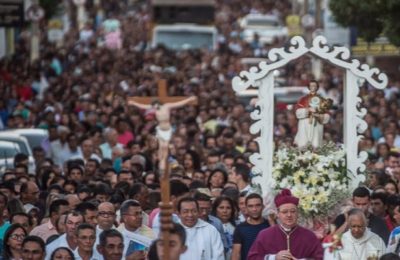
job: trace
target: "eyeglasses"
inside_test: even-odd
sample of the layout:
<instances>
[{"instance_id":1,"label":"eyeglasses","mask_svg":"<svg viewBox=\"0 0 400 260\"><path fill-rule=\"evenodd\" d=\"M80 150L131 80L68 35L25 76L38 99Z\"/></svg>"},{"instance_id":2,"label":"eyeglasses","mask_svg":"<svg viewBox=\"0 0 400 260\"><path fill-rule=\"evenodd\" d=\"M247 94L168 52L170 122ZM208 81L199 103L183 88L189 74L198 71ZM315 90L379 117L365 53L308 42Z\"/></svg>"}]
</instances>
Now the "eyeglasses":
<instances>
[{"instance_id":1,"label":"eyeglasses","mask_svg":"<svg viewBox=\"0 0 400 260\"><path fill-rule=\"evenodd\" d=\"M27 236L23 234L13 234L9 236L11 237L10 238L14 240L22 240Z\"/></svg>"},{"instance_id":2,"label":"eyeglasses","mask_svg":"<svg viewBox=\"0 0 400 260\"><path fill-rule=\"evenodd\" d=\"M115 216L115 213L113 212L98 212L98 216L105 217L111 217Z\"/></svg>"}]
</instances>

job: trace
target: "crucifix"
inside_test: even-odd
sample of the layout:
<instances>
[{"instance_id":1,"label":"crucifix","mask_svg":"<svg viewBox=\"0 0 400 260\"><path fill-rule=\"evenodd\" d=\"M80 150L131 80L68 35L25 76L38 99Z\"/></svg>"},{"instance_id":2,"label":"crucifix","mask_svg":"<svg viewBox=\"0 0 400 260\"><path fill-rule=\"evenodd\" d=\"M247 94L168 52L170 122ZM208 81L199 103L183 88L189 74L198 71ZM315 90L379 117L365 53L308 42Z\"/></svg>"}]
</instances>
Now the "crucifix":
<instances>
[{"instance_id":1,"label":"crucifix","mask_svg":"<svg viewBox=\"0 0 400 260\"><path fill-rule=\"evenodd\" d=\"M158 96L152 97L136 97L128 98L128 105L132 105L142 109L151 109L155 110L155 113L158 124L156 128L156 135L159 142L159 148L158 152L159 160L159 169L161 177L161 196L162 200L160 206L161 239L163 240L164 248L163 246L164 254L162 255L169 257L169 231L172 226L172 217L173 209L170 200L169 172L168 159L168 154L169 142L172 136L172 127L170 121L170 109L179 108L189 104L197 104L197 97L194 96L188 97L177 96L173 97L167 95L167 87L166 80L164 79L158 81Z\"/></svg>"},{"instance_id":2,"label":"crucifix","mask_svg":"<svg viewBox=\"0 0 400 260\"><path fill-rule=\"evenodd\" d=\"M197 104L197 97L193 96L188 97L180 96L173 97L167 95L167 89L166 80L165 79L158 81L158 90L159 96L147 97L134 97L128 98L128 105L132 105L145 110L153 109L155 113L158 124L156 128L156 135L159 141L159 158L161 158L161 148L164 146L168 147L169 142L172 136L172 127L170 121L170 113L171 109L178 108L182 107L189 104Z\"/></svg>"}]
</instances>

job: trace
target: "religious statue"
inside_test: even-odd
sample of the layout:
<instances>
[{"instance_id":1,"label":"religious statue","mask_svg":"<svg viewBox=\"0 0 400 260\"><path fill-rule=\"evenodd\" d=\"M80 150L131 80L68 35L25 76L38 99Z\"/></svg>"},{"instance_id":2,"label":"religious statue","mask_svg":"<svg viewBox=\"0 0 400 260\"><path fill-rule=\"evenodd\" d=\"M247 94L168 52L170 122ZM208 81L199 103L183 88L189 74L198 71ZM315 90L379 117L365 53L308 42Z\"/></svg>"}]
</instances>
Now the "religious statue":
<instances>
[{"instance_id":1,"label":"religious statue","mask_svg":"<svg viewBox=\"0 0 400 260\"><path fill-rule=\"evenodd\" d=\"M299 148L303 148L311 144L313 148L321 147L323 140L323 125L329 122L330 116L328 112L332 105L332 99L326 99L317 94L319 86L317 81L310 81L308 88L310 93L299 100L296 105L296 116L298 119L298 129L295 138L294 142Z\"/></svg>"},{"instance_id":2,"label":"religious statue","mask_svg":"<svg viewBox=\"0 0 400 260\"><path fill-rule=\"evenodd\" d=\"M128 102L129 105L135 106L141 109L153 109L157 120L158 124L156 128L156 136L159 141L160 153L160 157L162 157L162 147L168 147L169 142L172 136L172 127L170 121L170 110L175 108L179 108L188 104L192 102L196 102L198 97L192 96L180 101L162 104L159 100L155 99L151 104L145 104L139 103L131 99Z\"/></svg>"}]
</instances>

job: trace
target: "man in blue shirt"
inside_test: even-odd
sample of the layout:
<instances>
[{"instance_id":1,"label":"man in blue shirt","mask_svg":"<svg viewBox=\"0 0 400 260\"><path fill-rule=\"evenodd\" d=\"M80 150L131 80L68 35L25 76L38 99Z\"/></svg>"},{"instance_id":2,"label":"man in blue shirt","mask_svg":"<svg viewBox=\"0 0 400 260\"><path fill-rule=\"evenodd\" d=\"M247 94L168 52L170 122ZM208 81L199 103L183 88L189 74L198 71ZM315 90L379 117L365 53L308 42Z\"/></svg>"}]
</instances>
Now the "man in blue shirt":
<instances>
[{"instance_id":1,"label":"man in blue shirt","mask_svg":"<svg viewBox=\"0 0 400 260\"><path fill-rule=\"evenodd\" d=\"M264 229L270 226L267 220L262 217L263 205L263 199L259 194L253 193L247 196L245 200L246 210L248 217L245 222L240 223L236 228L233 235L233 242L232 255L231 260L247 259L247 255L249 251L259 232Z\"/></svg>"}]
</instances>

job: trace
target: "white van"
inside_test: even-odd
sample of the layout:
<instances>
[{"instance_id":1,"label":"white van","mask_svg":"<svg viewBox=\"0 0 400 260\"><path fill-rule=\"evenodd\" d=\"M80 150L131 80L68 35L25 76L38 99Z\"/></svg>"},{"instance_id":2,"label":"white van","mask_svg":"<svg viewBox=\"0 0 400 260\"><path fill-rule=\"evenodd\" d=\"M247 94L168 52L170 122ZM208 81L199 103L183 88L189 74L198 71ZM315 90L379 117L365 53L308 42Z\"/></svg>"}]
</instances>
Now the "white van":
<instances>
[{"instance_id":1,"label":"white van","mask_svg":"<svg viewBox=\"0 0 400 260\"><path fill-rule=\"evenodd\" d=\"M158 25L154 27L151 46L154 48L161 44L170 49L174 50L197 49L201 49L216 50L217 46L217 29L213 26L207 26L191 24L174 24L170 25Z\"/></svg>"}]
</instances>

